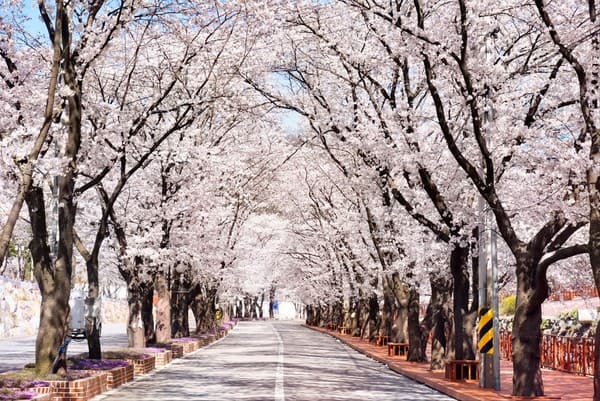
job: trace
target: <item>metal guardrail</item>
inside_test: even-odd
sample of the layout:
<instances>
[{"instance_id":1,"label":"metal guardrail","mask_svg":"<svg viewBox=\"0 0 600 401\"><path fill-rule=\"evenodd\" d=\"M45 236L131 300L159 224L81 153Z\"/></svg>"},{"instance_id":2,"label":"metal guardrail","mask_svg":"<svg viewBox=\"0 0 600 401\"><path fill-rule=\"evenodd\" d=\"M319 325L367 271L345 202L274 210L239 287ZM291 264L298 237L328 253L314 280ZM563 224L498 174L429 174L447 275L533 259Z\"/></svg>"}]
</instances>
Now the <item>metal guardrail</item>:
<instances>
[{"instance_id":1,"label":"metal guardrail","mask_svg":"<svg viewBox=\"0 0 600 401\"><path fill-rule=\"evenodd\" d=\"M593 338L572 337L568 337L553 335L543 335L540 347L540 366L546 368L582 375L592 376L594 371L594 352L595 344ZM506 331L499 332L500 353L500 357L511 361L512 347L510 336L510 332Z\"/></svg>"}]
</instances>

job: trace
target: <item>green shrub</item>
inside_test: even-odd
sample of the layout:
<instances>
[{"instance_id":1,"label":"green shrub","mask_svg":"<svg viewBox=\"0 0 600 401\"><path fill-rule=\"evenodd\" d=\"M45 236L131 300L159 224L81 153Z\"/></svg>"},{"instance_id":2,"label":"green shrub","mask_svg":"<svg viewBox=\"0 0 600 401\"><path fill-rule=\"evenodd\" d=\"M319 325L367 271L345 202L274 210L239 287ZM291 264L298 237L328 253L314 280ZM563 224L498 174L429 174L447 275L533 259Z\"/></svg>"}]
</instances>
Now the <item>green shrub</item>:
<instances>
[{"instance_id":1,"label":"green shrub","mask_svg":"<svg viewBox=\"0 0 600 401\"><path fill-rule=\"evenodd\" d=\"M516 297L515 295L511 295L506 297L501 301L501 303L499 307L499 311L500 315L514 315L515 310L516 306Z\"/></svg>"}]
</instances>

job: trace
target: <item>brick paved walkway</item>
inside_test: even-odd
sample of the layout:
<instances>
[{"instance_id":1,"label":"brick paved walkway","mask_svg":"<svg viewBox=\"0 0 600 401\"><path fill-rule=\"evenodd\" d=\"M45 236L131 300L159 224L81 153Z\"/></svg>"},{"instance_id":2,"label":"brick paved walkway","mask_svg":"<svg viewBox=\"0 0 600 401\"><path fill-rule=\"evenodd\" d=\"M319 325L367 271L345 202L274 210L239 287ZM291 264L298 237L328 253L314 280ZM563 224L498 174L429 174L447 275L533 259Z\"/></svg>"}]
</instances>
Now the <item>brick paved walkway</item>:
<instances>
[{"instance_id":1,"label":"brick paved walkway","mask_svg":"<svg viewBox=\"0 0 600 401\"><path fill-rule=\"evenodd\" d=\"M388 357L387 352L387 347L374 345L359 338L320 328L310 327L315 330L332 335L356 350L363 353L372 358L386 364L393 370L462 401L504 401L514 399L524 399L519 397L511 397L512 389L512 362L501 360L501 391L479 388L478 382L454 382L444 379L444 371L430 371L428 363L420 363L408 362L400 357ZM552 370L542 369L546 397L532 398L536 400L587 401L592 400L593 392L593 381L591 377L579 376Z\"/></svg>"}]
</instances>

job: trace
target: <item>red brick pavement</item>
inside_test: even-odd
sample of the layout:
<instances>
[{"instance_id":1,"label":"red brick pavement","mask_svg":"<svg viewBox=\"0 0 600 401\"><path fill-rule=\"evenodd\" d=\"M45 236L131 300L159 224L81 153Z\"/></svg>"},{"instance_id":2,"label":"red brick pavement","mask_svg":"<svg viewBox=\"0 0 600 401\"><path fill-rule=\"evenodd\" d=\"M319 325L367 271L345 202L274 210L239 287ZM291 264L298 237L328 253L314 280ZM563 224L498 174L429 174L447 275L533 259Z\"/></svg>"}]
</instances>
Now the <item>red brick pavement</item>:
<instances>
[{"instance_id":1,"label":"red brick pavement","mask_svg":"<svg viewBox=\"0 0 600 401\"><path fill-rule=\"evenodd\" d=\"M403 357L388 357L386 346L377 346L359 338L320 328L310 327L315 330L332 335L356 350L376 360L386 364L393 370L461 401L498 401L532 399L538 400L591 401L593 394L593 381L591 377L580 376L553 370L542 369L545 392L545 397L512 397L512 362L501 360L501 388L499 392L494 390L480 388L476 381L450 381L444 378L444 371L430 371L428 363L407 362Z\"/></svg>"}]
</instances>

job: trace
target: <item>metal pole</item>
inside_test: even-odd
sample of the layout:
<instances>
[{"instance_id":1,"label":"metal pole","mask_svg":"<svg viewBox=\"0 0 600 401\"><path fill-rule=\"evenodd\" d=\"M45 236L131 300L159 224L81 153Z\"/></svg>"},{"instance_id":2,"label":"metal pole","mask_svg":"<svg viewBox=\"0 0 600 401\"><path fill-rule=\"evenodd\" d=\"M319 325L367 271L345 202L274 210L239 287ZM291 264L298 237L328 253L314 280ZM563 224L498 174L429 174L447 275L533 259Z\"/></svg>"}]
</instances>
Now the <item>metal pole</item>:
<instances>
[{"instance_id":1,"label":"metal pole","mask_svg":"<svg viewBox=\"0 0 600 401\"><path fill-rule=\"evenodd\" d=\"M490 308L493 312L493 354L480 354L480 387L489 388L500 390L500 374L498 329L499 324L498 317L497 272L497 239L495 231L492 229L494 218L484 199L480 195L480 217L479 236L480 240L479 249L479 290L480 308ZM483 114L484 126L495 118L491 103ZM487 61L491 61L490 41L495 33L486 34L485 52Z\"/></svg>"},{"instance_id":2,"label":"metal pole","mask_svg":"<svg viewBox=\"0 0 600 401\"><path fill-rule=\"evenodd\" d=\"M480 195L478 204L479 212L479 226L478 251L479 255L478 264L479 282L478 286L479 292L479 308L485 308L489 307L488 296L488 276L487 272L488 263L487 236L486 211L486 203ZM479 366L479 385L483 388L491 388L492 384L492 365L490 355L484 353L480 353Z\"/></svg>"},{"instance_id":3,"label":"metal pole","mask_svg":"<svg viewBox=\"0 0 600 401\"><path fill-rule=\"evenodd\" d=\"M492 287L491 291L492 297L492 307L494 316L493 321L493 333L494 337L493 342L494 352L493 357L494 389L498 391L501 389L500 372L500 356L499 333L499 316L498 293L498 272L497 249L497 234L495 230L490 229L490 246L491 256L490 260L491 264L491 277Z\"/></svg>"}]
</instances>

